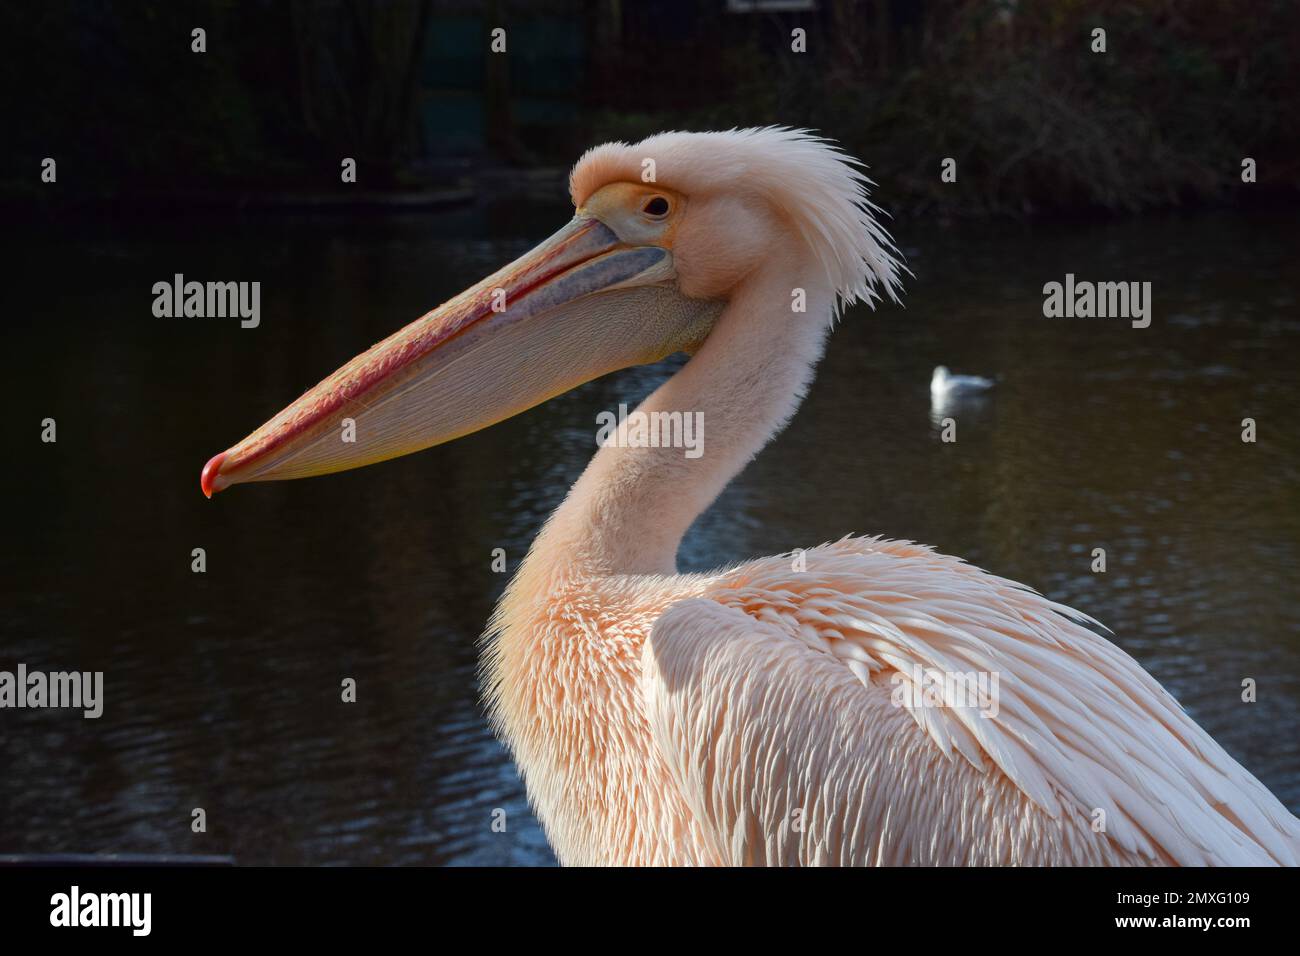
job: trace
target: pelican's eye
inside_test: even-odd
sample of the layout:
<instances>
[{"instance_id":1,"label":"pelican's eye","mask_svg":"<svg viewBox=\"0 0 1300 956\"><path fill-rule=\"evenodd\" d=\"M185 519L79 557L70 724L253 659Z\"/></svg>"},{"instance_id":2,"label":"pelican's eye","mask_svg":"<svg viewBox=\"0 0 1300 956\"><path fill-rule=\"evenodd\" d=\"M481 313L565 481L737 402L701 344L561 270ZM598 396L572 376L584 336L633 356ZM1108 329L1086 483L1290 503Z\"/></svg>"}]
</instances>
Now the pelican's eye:
<instances>
[{"instance_id":1,"label":"pelican's eye","mask_svg":"<svg viewBox=\"0 0 1300 956\"><path fill-rule=\"evenodd\" d=\"M664 196L651 196L643 203L642 212L649 217L655 219L662 219L666 217L670 210L670 203Z\"/></svg>"}]
</instances>

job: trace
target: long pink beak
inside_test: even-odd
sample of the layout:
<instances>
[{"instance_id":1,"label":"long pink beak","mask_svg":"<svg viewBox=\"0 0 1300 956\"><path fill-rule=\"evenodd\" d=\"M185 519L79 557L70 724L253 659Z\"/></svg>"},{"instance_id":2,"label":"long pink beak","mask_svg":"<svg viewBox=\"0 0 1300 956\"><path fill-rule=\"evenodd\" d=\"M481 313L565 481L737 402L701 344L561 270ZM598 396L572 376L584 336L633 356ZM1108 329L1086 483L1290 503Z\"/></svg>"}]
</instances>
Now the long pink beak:
<instances>
[{"instance_id":1,"label":"long pink beak","mask_svg":"<svg viewBox=\"0 0 1300 956\"><path fill-rule=\"evenodd\" d=\"M593 367L581 351L557 360L565 347L553 341L566 327L565 308L578 299L613 288L661 280L666 252L658 247L628 246L598 219L581 214L538 247L348 362L237 444L210 458L201 474L201 489L208 498L232 484L325 474L393 458L479 430L625 363L622 355ZM578 307L566 328L573 334L576 318L593 310ZM544 340L539 335L554 327L551 338ZM566 347L581 349L581 341Z\"/></svg>"}]
</instances>

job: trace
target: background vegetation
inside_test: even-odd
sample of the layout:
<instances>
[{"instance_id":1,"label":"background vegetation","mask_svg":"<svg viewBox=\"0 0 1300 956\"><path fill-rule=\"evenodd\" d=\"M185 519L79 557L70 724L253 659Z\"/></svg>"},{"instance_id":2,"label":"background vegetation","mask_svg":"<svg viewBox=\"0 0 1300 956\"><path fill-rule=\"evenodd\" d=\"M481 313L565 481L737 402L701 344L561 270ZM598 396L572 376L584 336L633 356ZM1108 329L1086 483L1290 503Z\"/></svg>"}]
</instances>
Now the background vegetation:
<instances>
[{"instance_id":1,"label":"background vegetation","mask_svg":"<svg viewBox=\"0 0 1300 956\"><path fill-rule=\"evenodd\" d=\"M0 9L0 33L11 46L0 65L11 147L0 181L0 199L38 197L40 158L59 157L61 198L164 199L338 190L338 156L356 157L368 190L430 189L489 165L561 166L597 138L636 137L662 129L779 123L821 129L869 161L895 209L976 214L1119 210L1234 197L1244 156L1259 162L1258 199L1295 201L1299 179L1300 5L1288 0L822 0L801 11L736 12L746 0L707 3L600 0L485 2L330 0L88 3L83 0L50 0ZM939 182L941 158L958 160L959 189ZM508 55L488 55L489 31L507 28ZM190 30L207 29L208 53L191 53ZM790 30L807 30L807 53L790 52ZM1089 51L1094 27L1107 30L1107 53Z\"/></svg>"}]
</instances>

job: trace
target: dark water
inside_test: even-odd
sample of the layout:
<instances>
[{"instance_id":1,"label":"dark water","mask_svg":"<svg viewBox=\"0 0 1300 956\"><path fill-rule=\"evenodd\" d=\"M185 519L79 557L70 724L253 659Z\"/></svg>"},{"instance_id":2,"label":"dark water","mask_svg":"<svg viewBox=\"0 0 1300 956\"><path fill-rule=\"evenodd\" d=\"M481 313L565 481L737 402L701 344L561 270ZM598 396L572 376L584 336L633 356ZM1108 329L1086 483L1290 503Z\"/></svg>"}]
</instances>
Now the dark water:
<instances>
[{"instance_id":1,"label":"dark water","mask_svg":"<svg viewBox=\"0 0 1300 956\"><path fill-rule=\"evenodd\" d=\"M476 697L476 639L505 580L490 570L492 548L505 548L512 566L592 452L595 412L644 396L675 364L612 375L478 436L382 466L312 481L246 486L207 502L197 488L201 465L350 356L547 235L568 216L562 208L513 207L379 221L258 217L13 231L3 251L18 290L6 320L0 668L104 670L106 709L97 722L62 711L0 711L0 853L65 851L231 853L244 863L544 864L553 861L507 755L489 734ZM1097 616L1224 746L1295 811L1300 809L1300 510L1297 503L1300 324L1289 221L1212 216L1117 224L940 231L906 221L895 226L914 272L905 307L850 313L835 334L811 397L788 431L751 466L689 534L681 563L692 570L859 532L924 540ZM1083 278L1153 282L1154 324L1138 331L1121 320L1045 320L1040 288L1070 271ZM262 281L262 326L243 331L233 319L154 319L151 285L178 272L195 279ZM960 409L957 444L942 444L929 410L928 375L936 363L1001 379L989 402ZM1108 573L1090 573L1092 548L1107 549ZM358 681L358 703L340 703L342 678ZM1242 418L1257 419L1259 442L1240 441ZM39 441L43 418L57 419L57 444ZM192 808L206 809L208 833L191 833ZM1258 682L1258 702L1240 702L1242 679ZM206 548L207 573L191 573L193 548ZM505 810L506 832L492 829L495 810Z\"/></svg>"}]
</instances>

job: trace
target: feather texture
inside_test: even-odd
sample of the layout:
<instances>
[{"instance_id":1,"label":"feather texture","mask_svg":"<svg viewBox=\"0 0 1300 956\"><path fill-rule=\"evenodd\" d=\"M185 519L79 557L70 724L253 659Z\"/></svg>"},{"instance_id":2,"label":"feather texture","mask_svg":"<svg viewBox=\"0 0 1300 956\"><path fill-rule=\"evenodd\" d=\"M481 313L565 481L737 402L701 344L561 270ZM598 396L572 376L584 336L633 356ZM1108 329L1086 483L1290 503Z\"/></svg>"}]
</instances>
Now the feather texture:
<instances>
[{"instance_id":1,"label":"feather texture","mask_svg":"<svg viewBox=\"0 0 1300 956\"><path fill-rule=\"evenodd\" d=\"M1090 620L1025 588L914 544L852 538L805 552L806 571L793 571L791 557L766 558L737 568L698 596L668 608L656 622L643 656L642 691L652 731L696 817L710 822L710 847L727 863L1026 864L1172 863L1186 865L1296 865L1300 836L1294 817L1190 719L1173 698L1123 651L1085 627ZM917 672L998 674L996 710L926 704L921 694L896 694Z\"/></svg>"},{"instance_id":2,"label":"feather texture","mask_svg":"<svg viewBox=\"0 0 1300 956\"><path fill-rule=\"evenodd\" d=\"M827 283L838 292L837 311L857 302L873 304L881 293L897 302L902 270L894 243L874 217L881 211L868 197L872 183L858 162L827 140L806 131L778 126L703 133L663 132L635 144L612 142L589 149L578 161L570 174L570 195L578 208L599 188L617 181L641 182L647 158L655 162L655 178L689 195L705 195L725 190L766 203L789 218L823 270Z\"/></svg>"}]
</instances>

